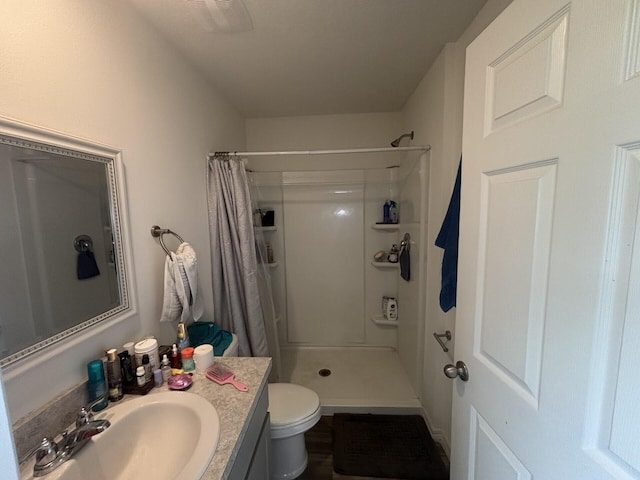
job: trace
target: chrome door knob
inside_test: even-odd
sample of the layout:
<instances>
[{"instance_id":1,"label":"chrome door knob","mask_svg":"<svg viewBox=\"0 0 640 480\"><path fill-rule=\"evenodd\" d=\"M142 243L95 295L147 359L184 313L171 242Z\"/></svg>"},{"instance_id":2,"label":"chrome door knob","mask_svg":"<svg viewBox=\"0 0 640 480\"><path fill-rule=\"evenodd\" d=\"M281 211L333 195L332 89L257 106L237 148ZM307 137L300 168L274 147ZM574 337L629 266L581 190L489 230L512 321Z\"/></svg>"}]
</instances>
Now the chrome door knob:
<instances>
[{"instance_id":1,"label":"chrome door knob","mask_svg":"<svg viewBox=\"0 0 640 480\"><path fill-rule=\"evenodd\" d=\"M444 370L444 374L449 378L453 378L459 377L463 381L468 381L469 377L469 373L466 364L462 361L458 361L455 366L451 364L445 365Z\"/></svg>"}]
</instances>

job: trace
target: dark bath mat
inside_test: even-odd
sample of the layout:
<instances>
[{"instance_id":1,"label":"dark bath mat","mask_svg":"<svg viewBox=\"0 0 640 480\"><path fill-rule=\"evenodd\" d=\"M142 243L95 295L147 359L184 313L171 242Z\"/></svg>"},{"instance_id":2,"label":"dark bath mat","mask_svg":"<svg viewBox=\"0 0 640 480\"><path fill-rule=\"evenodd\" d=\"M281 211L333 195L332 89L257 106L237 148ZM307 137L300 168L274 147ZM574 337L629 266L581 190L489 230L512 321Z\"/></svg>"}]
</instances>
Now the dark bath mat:
<instances>
[{"instance_id":1,"label":"dark bath mat","mask_svg":"<svg viewBox=\"0 0 640 480\"><path fill-rule=\"evenodd\" d=\"M333 414L333 468L336 473L346 475L418 480L447 480L449 476L422 417L414 415Z\"/></svg>"}]
</instances>

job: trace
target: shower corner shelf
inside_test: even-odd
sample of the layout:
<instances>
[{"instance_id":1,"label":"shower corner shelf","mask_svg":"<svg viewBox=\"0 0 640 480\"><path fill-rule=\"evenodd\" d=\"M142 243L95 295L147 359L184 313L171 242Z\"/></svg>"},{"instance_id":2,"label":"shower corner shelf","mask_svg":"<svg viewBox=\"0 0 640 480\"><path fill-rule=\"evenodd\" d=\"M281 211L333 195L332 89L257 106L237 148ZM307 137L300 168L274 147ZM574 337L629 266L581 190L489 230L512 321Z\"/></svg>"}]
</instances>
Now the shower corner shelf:
<instances>
[{"instance_id":1,"label":"shower corner shelf","mask_svg":"<svg viewBox=\"0 0 640 480\"><path fill-rule=\"evenodd\" d=\"M400 224L381 224L373 223L375 224L371 224L371 228L375 230L390 231L396 231L400 229Z\"/></svg>"},{"instance_id":2,"label":"shower corner shelf","mask_svg":"<svg viewBox=\"0 0 640 480\"><path fill-rule=\"evenodd\" d=\"M278 262L272 262L270 263L266 263L267 267L272 268L277 268L279 266Z\"/></svg>"},{"instance_id":3,"label":"shower corner shelf","mask_svg":"<svg viewBox=\"0 0 640 480\"><path fill-rule=\"evenodd\" d=\"M264 232L273 232L278 230L278 225L273 225L275 226L258 226L254 227L255 229L256 230Z\"/></svg>"},{"instance_id":4,"label":"shower corner shelf","mask_svg":"<svg viewBox=\"0 0 640 480\"><path fill-rule=\"evenodd\" d=\"M382 269L399 269L399 263L383 262L385 261L381 262L371 261L371 263L374 267Z\"/></svg>"},{"instance_id":5,"label":"shower corner shelf","mask_svg":"<svg viewBox=\"0 0 640 480\"><path fill-rule=\"evenodd\" d=\"M372 322L377 325L386 326L390 326L397 327L398 325L398 321L396 320L388 320L382 315L373 315L371 318Z\"/></svg>"}]
</instances>

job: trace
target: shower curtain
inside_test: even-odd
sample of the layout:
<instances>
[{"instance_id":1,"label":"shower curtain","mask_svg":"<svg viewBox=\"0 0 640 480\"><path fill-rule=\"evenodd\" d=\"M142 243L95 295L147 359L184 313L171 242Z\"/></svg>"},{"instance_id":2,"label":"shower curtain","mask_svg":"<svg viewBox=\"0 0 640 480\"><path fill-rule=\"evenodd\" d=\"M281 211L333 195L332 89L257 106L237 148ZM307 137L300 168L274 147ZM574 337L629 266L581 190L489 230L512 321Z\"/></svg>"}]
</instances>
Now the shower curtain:
<instances>
[{"instance_id":1,"label":"shower curtain","mask_svg":"<svg viewBox=\"0 0 640 480\"><path fill-rule=\"evenodd\" d=\"M240 356L272 356L272 374L270 380L278 381L280 374L279 348L270 278L266 265L264 241L260 232L254 229L253 212L257 210L257 193L254 186L252 195L251 183L242 160L225 155L216 155L208 161L208 182L207 187L213 287L214 318L224 329L234 332L238 337Z\"/></svg>"}]
</instances>

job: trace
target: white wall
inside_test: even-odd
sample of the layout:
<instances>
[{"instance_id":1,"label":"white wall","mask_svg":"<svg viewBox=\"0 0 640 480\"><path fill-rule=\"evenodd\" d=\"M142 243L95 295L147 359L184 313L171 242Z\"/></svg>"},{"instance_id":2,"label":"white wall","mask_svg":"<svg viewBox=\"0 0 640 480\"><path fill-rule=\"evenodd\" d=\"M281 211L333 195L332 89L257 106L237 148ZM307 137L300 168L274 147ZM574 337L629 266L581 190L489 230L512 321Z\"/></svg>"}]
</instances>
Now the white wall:
<instances>
[{"instance_id":1,"label":"white wall","mask_svg":"<svg viewBox=\"0 0 640 480\"><path fill-rule=\"evenodd\" d=\"M100 331L84 343L50 361L12 378L10 366L4 373L7 401L13 422L63 391L86 378L86 362L100 355L104 349L152 333L163 342L169 342L176 335L169 326L160 326L158 322L161 306L164 253L148 232L154 223L175 230L194 246L199 255L200 279L205 293L211 289L205 185L205 154L211 150L244 150L244 122L240 115L214 92L208 83L124 1L6 0L0 3L0 66L0 115L67 133L121 149L125 168L139 315L108 330ZM212 317L211 295L205 295L206 316Z\"/></svg>"},{"instance_id":2,"label":"white wall","mask_svg":"<svg viewBox=\"0 0 640 480\"><path fill-rule=\"evenodd\" d=\"M462 146L462 116L465 50L468 45L512 0L489 0L457 42L447 44L404 107L402 112L405 129L415 131L415 144L431 144L429 180L429 216L426 239L427 263L427 275L426 322L424 334L424 367L421 397L430 427L435 436L442 442L445 449L449 448L451 424L451 381L442 375L442 367L454 359L454 338L448 354L444 353L432 336L434 331L440 333L449 330L453 333L455 329L455 308L446 314L441 311L438 300L440 288L442 250L433 245L447 209L454 183Z\"/></svg>"},{"instance_id":3,"label":"white wall","mask_svg":"<svg viewBox=\"0 0 640 480\"><path fill-rule=\"evenodd\" d=\"M248 119L246 123L247 127L247 149L251 151L275 151L360 148L373 147L389 147L390 142L402 134L402 118L400 113L370 113L372 114L329 115ZM250 164L252 169L260 171L331 170L335 169L385 167L399 163L401 155L371 154L365 155L284 156L278 157L251 157Z\"/></svg>"}]
</instances>

